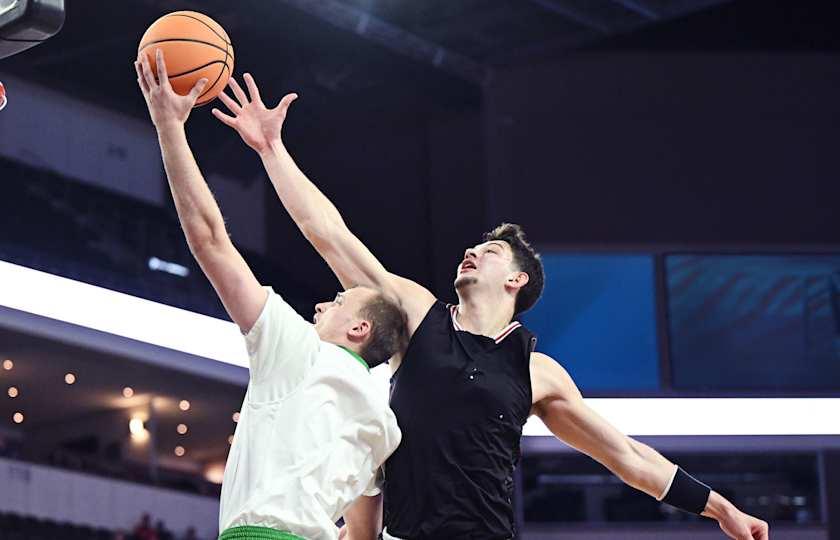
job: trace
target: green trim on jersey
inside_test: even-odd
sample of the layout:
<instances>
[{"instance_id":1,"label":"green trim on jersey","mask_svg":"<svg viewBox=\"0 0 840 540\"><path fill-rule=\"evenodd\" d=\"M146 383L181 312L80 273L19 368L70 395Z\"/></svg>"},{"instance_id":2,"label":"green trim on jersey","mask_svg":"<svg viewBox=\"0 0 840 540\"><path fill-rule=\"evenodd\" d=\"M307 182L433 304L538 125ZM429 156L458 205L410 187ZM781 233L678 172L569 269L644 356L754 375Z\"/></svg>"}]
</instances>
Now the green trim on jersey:
<instances>
[{"instance_id":1,"label":"green trim on jersey","mask_svg":"<svg viewBox=\"0 0 840 540\"><path fill-rule=\"evenodd\" d=\"M339 346L343 349L349 353L369 371L370 371L370 368L367 363L360 355L346 347L342 346Z\"/></svg>"}]
</instances>

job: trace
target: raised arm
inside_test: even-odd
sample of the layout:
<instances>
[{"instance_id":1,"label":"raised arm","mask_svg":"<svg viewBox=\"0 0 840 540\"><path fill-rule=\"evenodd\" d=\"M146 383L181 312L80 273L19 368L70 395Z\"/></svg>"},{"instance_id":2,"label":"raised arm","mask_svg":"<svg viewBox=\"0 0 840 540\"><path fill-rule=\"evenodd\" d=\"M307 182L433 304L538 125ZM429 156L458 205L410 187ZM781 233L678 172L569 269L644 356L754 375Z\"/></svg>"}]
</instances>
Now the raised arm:
<instances>
[{"instance_id":1,"label":"raised arm","mask_svg":"<svg viewBox=\"0 0 840 540\"><path fill-rule=\"evenodd\" d=\"M554 360L542 353L532 353L531 364L534 399L533 413L540 417L551 432L566 443L596 460L605 466L625 483L659 500L670 501L666 498L676 486L677 466L650 447L621 433L593 410L586 405L579 390L567 372ZM716 492L711 491L701 514L717 520L722 530L734 540L768 540L768 527L766 523L742 512Z\"/></svg>"},{"instance_id":2,"label":"raised arm","mask_svg":"<svg viewBox=\"0 0 840 540\"><path fill-rule=\"evenodd\" d=\"M157 50L156 57L157 80L145 53L135 64L138 76L138 81L157 131L165 169L179 219L191 251L218 294L230 316L243 332L249 331L258 318L267 298L267 294L228 237L221 212L197 165L186 138L185 123L196 100L207 83L206 79L200 80L188 95L182 96L175 93L168 80L163 55Z\"/></svg>"},{"instance_id":3,"label":"raised arm","mask_svg":"<svg viewBox=\"0 0 840 540\"><path fill-rule=\"evenodd\" d=\"M401 305L408 315L409 330L412 334L434 301L434 296L426 289L413 281L390 274L360 240L349 230L337 209L297 166L282 141L282 128L290 105L297 97L296 93L285 96L277 106L271 109L265 106L252 76L245 74L248 96L232 77L229 84L236 100L222 93L220 98L234 116L227 115L214 108L213 113L219 120L236 130L247 144L258 153L277 193L283 204L304 235L325 260L346 289L356 285L375 286Z\"/></svg>"}]
</instances>

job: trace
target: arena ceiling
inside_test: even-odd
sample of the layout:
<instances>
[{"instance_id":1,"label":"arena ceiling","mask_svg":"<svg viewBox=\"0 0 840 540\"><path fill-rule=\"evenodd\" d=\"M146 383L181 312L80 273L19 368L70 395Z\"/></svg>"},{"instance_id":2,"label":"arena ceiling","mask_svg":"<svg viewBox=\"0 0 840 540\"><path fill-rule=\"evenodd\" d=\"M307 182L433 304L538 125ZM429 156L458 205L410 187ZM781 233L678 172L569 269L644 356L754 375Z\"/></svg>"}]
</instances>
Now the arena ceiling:
<instances>
[{"instance_id":1,"label":"arena ceiling","mask_svg":"<svg viewBox=\"0 0 840 540\"><path fill-rule=\"evenodd\" d=\"M727 0L426 0L419 2L400 0L243 0L235 3L221 0L132 0L117 2L104 0L68 1L65 27L57 36L38 47L3 61L0 70L27 76L88 99L137 114L143 114L132 63L140 37L149 24L164 13L181 9L199 10L213 17L227 29L237 53L236 74L248 69L264 80L271 80L290 88L344 96L372 92L381 99L399 99L409 93L433 94L446 101L476 98L476 87L492 80L494 69L511 64L524 63L678 18Z\"/></svg>"}]
</instances>

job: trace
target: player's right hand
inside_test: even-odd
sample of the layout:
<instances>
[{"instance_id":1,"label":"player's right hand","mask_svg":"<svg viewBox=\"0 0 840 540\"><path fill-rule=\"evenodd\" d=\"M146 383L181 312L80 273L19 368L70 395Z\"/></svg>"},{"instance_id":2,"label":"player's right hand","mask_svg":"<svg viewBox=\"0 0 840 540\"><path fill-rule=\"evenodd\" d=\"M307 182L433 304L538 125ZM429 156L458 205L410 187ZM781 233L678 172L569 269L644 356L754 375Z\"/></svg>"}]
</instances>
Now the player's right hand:
<instances>
[{"instance_id":1,"label":"player's right hand","mask_svg":"<svg viewBox=\"0 0 840 540\"><path fill-rule=\"evenodd\" d=\"M742 512L734 508L732 511L717 519L722 530L730 538L737 540L769 540L769 525L764 521Z\"/></svg>"},{"instance_id":2,"label":"player's right hand","mask_svg":"<svg viewBox=\"0 0 840 540\"><path fill-rule=\"evenodd\" d=\"M138 82L149 110L152 121L158 130L171 126L183 126L202 91L207 83L207 79L198 80L188 95L182 96L176 93L170 84L162 51L157 49L155 58L157 70L157 77L153 72L146 54L142 54L135 63L138 78Z\"/></svg>"}]
</instances>

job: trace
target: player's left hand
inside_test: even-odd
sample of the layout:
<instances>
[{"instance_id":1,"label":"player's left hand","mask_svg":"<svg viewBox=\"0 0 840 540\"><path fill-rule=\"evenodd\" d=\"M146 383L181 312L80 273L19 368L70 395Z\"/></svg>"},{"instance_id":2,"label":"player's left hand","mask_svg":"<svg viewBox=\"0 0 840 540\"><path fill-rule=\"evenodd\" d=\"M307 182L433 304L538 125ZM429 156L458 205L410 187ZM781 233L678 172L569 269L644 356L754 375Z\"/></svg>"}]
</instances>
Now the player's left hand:
<instances>
[{"instance_id":1,"label":"player's left hand","mask_svg":"<svg viewBox=\"0 0 840 540\"><path fill-rule=\"evenodd\" d=\"M720 527L732 540L769 540L769 523L744 513L733 507L734 508L718 519Z\"/></svg>"},{"instance_id":2,"label":"player's left hand","mask_svg":"<svg viewBox=\"0 0 840 540\"><path fill-rule=\"evenodd\" d=\"M228 84L236 99L235 100L223 92L218 97L234 116L226 114L215 108L211 111L215 117L228 126L236 130L246 144L259 153L270 150L273 146L282 144L281 138L283 125L290 105L298 96L293 93L286 95L277 106L268 109L262 100L259 90L252 76L246 72L244 80L248 90L248 96L241 88L234 77L230 78Z\"/></svg>"}]
</instances>

